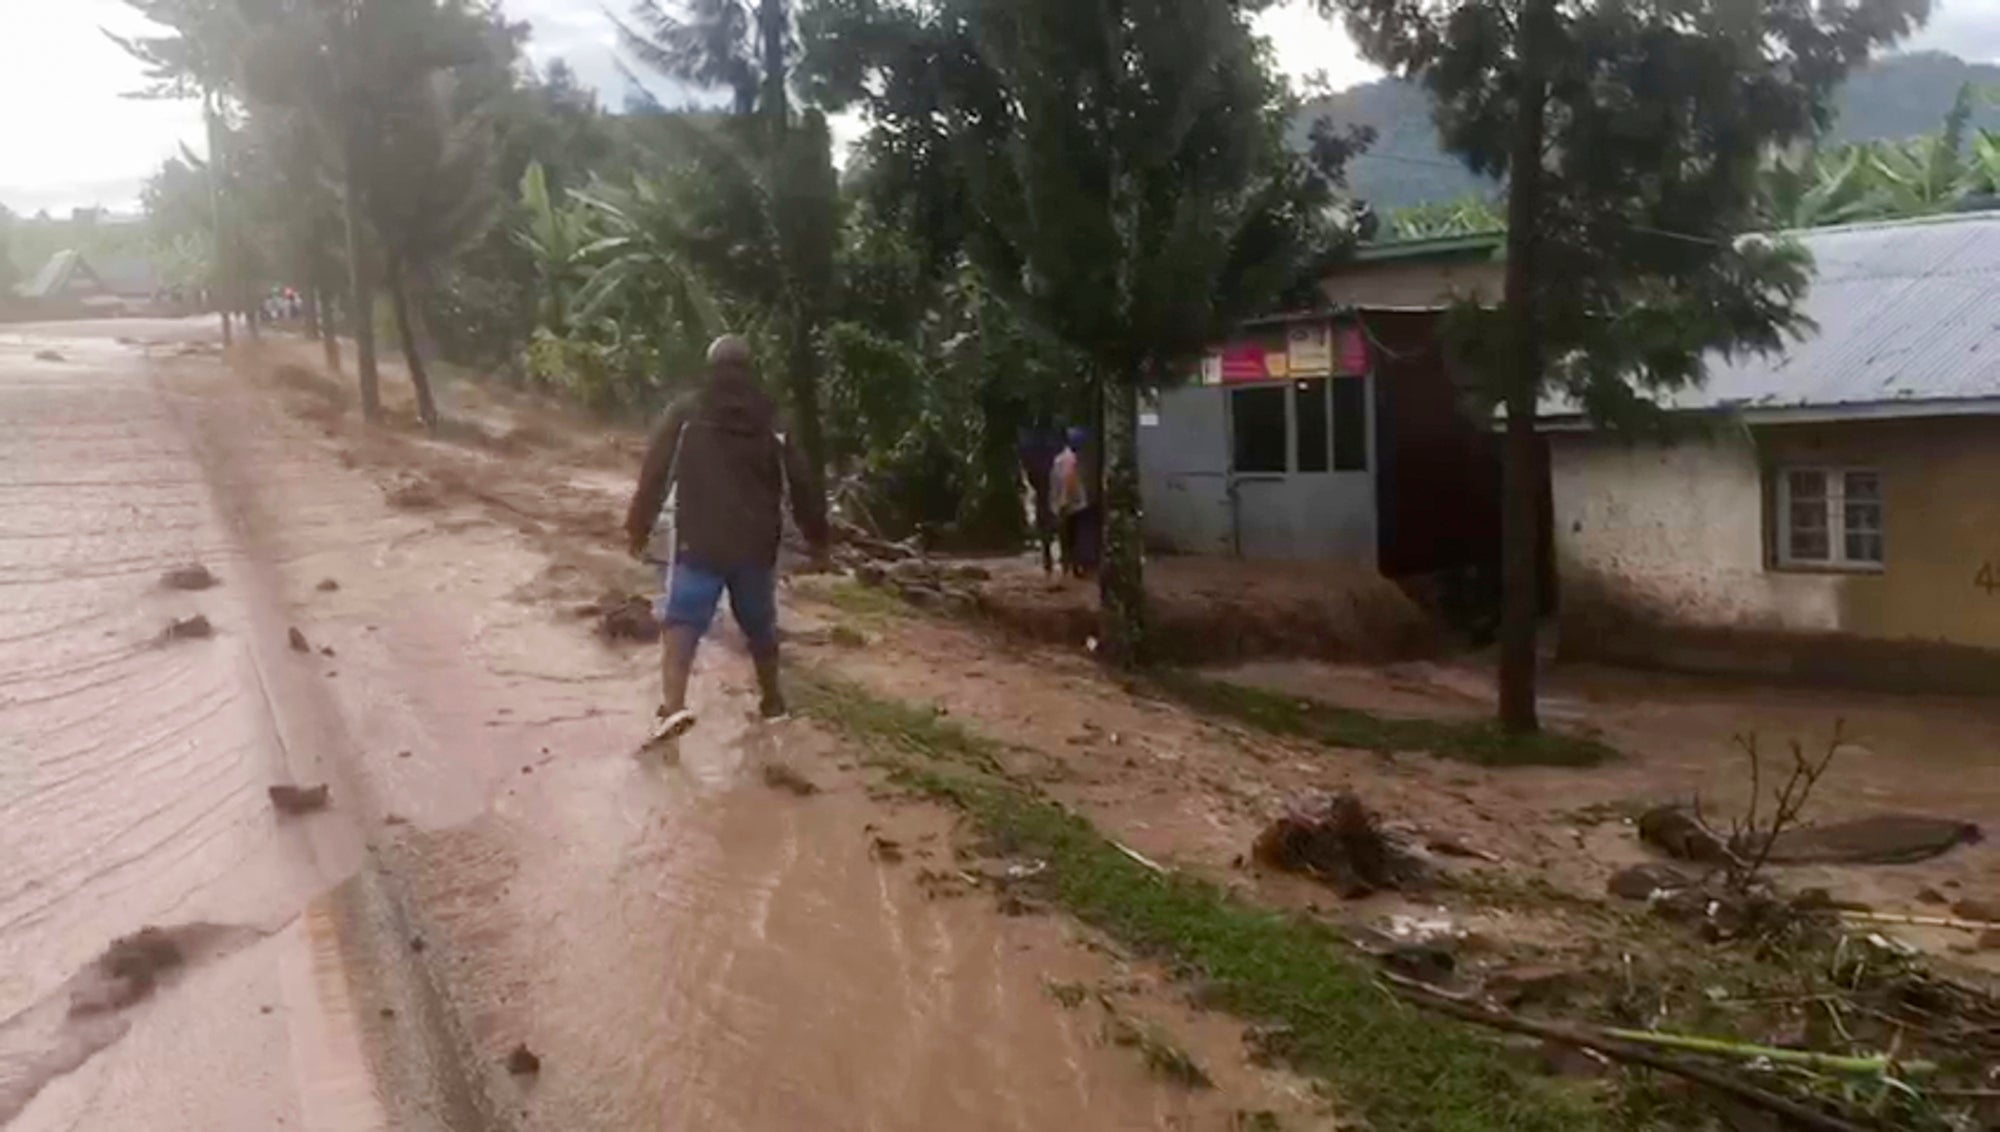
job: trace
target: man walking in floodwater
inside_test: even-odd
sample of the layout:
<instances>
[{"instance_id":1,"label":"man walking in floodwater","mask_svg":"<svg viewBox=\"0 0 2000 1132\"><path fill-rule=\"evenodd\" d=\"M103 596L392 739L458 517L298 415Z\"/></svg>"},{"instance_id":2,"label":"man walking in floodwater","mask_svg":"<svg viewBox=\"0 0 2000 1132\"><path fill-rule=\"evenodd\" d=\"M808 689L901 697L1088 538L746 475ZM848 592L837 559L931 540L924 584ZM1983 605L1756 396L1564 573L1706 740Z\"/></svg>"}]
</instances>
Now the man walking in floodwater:
<instances>
[{"instance_id":1,"label":"man walking in floodwater","mask_svg":"<svg viewBox=\"0 0 2000 1132\"><path fill-rule=\"evenodd\" d=\"M694 656L726 588L733 614L748 640L761 695L760 714L767 722L782 719L787 710L779 679L776 577L784 498L788 493L795 521L816 556L823 555L829 537L824 506L803 456L780 430L777 406L756 380L748 340L727 334L715 340L707 353L707 374L701 389L675 402L652 435L626 522L630 550L658 567L664 594L655 613L663 626L662 701L646 747L655 747L684 735L696 722L685 699Z\"/></svg>"}]
</instances>

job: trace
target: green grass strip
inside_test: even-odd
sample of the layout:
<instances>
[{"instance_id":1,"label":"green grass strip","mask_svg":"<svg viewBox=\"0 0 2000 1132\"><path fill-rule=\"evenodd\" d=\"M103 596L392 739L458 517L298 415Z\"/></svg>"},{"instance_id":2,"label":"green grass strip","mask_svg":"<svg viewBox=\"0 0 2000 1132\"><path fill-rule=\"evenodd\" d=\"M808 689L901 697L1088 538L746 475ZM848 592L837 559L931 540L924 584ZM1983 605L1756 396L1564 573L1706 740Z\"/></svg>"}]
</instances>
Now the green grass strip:
<instances>
[{"instance_id":1,"label":"green grass strip","mask_svg":"<svg viewBox=\"0 0 2000 1132\"><path fill-rule=\"evenodd\" d=\"M1419 1012L1389 996L1331 930L1312 921L1256 907L1207 882L1174 873L1162 876L1128 858L1083 819L997 772L1000 745L927 711L883 700L819 673L798 680L801 709L863 743L904 783L965 810L1002 853L1043 859L1050 867L1036 879L1046 897L1125 944L1206 982L1207 1001L1244 1018L1282 1027L1273 1052L1331 1084L1344 1115L1377 1132L1584 1132L1612 1127L1603 1107L1587 1095L1536 1077L1472 1029Z\"/></svg>"},{"instance_id":2,"label":"green grass strip","mask_svg":"<svg viewBox=\"0 0 2000 1132\"><path fill-rule=\"evenodd\" d=\"M1152 690L1203 713L1228 717L1269 733L1307 739L1330 747L1390 753L1416 751L1484 766L1593 766L1615 757L1616 751L1594 738L1549 731L1523 736L1504 734L1493 721L1463 721L1386 717L1177 670L1163 670L1145 677L1133 690L1141 692Z\"/></svg>"}]
</instances>

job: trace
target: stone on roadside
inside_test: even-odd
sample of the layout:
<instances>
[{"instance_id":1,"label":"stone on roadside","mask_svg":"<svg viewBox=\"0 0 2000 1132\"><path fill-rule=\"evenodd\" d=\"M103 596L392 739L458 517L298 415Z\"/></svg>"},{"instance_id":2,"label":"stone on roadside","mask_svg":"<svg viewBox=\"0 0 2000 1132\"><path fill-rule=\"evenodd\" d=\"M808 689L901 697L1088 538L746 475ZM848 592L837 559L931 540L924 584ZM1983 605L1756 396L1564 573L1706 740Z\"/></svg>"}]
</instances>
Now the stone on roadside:
<instances>
[{"instance_id":1,"label":"stone on roadside","mask_svg":"<svg viewBox=\"0 0 2000 1132\"><path fill-rule=\"evenodd\" d=\"M166 571L161 578L162 586L169 589L196 592L208 589L219 584L219 580L208 569L205 565L198 563L190 563Z\"/></svg>"},{"instance_id":2,"label":"stone on roadside","mask_svg":"<svg viewBox=\"0 0 2000 1132\"><path fill-rule=\"evenodd\" d=\"M175 620L169 623L161 634L161 640L166 641L176 640L205 639L213 636L213 626L203 614Z\"/></svg>"},{"instance_id":3,"label":"stone on roadside","mask_svg":"<svg viewBox=\"0 0 2000 1132\"><path fill-rule=\"evenodd\" d=\"M326 783L304 788L287 784L271 786L267 792L274 808L287 816L299 816L324 810L329 802L330 791Z\"/></svg>"}]
</instances>

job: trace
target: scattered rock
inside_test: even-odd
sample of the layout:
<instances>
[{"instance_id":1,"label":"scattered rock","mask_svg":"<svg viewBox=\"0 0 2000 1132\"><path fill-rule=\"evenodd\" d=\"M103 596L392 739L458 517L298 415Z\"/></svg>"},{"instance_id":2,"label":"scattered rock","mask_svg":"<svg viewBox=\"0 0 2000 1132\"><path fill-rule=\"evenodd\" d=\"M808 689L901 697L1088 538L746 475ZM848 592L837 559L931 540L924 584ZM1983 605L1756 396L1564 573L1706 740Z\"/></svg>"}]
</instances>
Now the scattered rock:
<instances>
[{"instance_id":1,"label":"scattered rock","mask_svg":"<svg viewBox=\"0 0 2000 1132\"><path fill-rule=\"evenodd\" d=\"M1917 814L1882 813L1841 822L1784 830L1774 841L1769 858L1773 864L1903 864L1925 860L1942 855L1961 844L1975 844L1982 839L1980 827L1974 822Z\"/></svg>"},{"instance_id":2,"label":"scattered rock","mask_svg":"<svg viewBox=\"0 0 2000 1132\"><path fill-rule=\"evenodd\" d=\"M397 754L397 758L406 759L412 757L413 752L409 750L399 750Z\"/></svg>"},{"instance_id":3,"label":"scattered rock","mask_svg":"<svg viewBox=\"0 0 2000 1132\"><path fill-rule=\"evenodd\" d=\"M856 581L862 585L874 588L883 586L887 579L887 574L884 568L874 563L863 563L854 567L853 574Z\"/></svg>"},{"instance_id":4,"label":"scattered rock","mask_svg":"<svg viewBox=\"0 0 2000 1132\"><path fill-rule=\"evenodd\" d=\"M541 1058L523 1043L518 1045L511 1051L506 1060L506 1067L509 1073L516 1076L538 1075L541 1068Z\"/></svg>"},{"instance_id":5,"label":"scattered rock","mask_svg":"<svg viewBox=\"0 0 2000 1132\"><path fill-rule=\"evenodd\" d=\"M393 1007L385 1006L380 1008L379 1015L384 1019L394 1019L397 1013Z\"/></svg>"},{"instance_id":6,"label":"scattered rock","mask_svg":"<svg viewBox=\"0 0 2000 1132\"><path fill-rule=\"evenodd\" d=\"M58 351L50 349L36 351L34 358L39 361L51 363L61 363L67 360L65 355Z\"/></svg>"},{"instance_id":7,"label":"scattered rock","mask_svg":"<svg viewBox=\"0 0 2000 1132\"><path fill-rule=\"evenodd\" d=\"M830 644L845 648L865 648L869 642L865 634L847 625L836 625L828 630L826 639Z\"/></svg>"},{"instance_id":8,"label":"scattered rock","mask_svg":"<svg viewBox=\"0 0 2000 1132\"><path fill-rule=\"evenodd\" d=\"M875 835L871 840L870 854L875 860L890 864L899 863L905 858L901 844L895 840Z\"/></svg>"},{"instance_id":9,"label":"scattered rock","mask_svg":"<svg viewBox=\"0 0 2000 1132\"><path fill-rule=\"evenodd\" d=\"M169 623L159 637L163 641L198 639L205 639L213 636L213 626L203 614L189 617L175 620Z\"/></svg>"},{"instance_id":10,"label":"scattered rock","mask_svg":"<svg viewBox=\"0 0 2000 1132\"><path fill-rule=\"evenodd\" d=\"M391 485L385 492L386 499L392 506L406 510L430 510L439 508L442 503L432 485L413 477L406 477Z\"/></svg>"},{"instance_id":11,"label":"scattered rock","mask_svg":"<svg viewBox=\"0 0 2000 1132\"><path fill-rule=\"evenodd\" d=\"M1613 1066L1602 1054L1565 1043L1544 1039L1538 1047L1538 1051L1543 1071L1551 1076L1575 1079L1595 1078L1607 1075Z\"/></svg>"},{"instance_id":12,"label":"scattered rock","mask_svg":"<svg viewBox=\"0 0 2000 1132\"><path fill-rule=\"evenodd\" d=\"M972 564L957 565L949 574L956 581L967 583L972 583L988 581L992 576L991 571L984 567Z\"/></svg>"},{"instance_id":13,"label":"scattered rock","mask_svg":"<svg viewBox=\"0 0 2000 1132\"><path fill-rule=\"evenodd\" d=\"M1665 805L1649 809L1638 818L1638 829L1642 840L1677 859L1713 864L1726 863L1729 857L1724 840L1704 826L1688 809L1678 805Z\"/></svg>"},{"instance_id":14,"label":"scattered rock","mask_svg":"<svg viewBox=\"0 0 2000 1132\"><path fill-rule=\"evenodd\" d=\"M414 936L409 942L409 948L412 953L421 954L427 950L427 943L423 936Z\"/></svg>"},{"instance_id":15,"label":"scattered rock","mask_svg":"<svg viewBox=\"0 0 2000 1132\"><path fill-rule=\"evenodd\" d=\"M1436 942L1400 944L1383 954L1382 961L1389 969L1406 977L1429 984L1440 984L1448 980L1456 969L1456 958L1451 949Z\"/></svg>"},{"instance_id":16,"label":"scattered rock","mask_svg":"<svg viewBox=\"0 0 2000 1132\"><path fill-rule=\"evenodd\" d=\"M297 816L313 813L325 809L329 802L329 788L325 783L304 788L292 785L275 785L269 788L268 793L272 805L283 814Z\"/></svg>"},{"instance_id":17,"label":"scattered rock","mask_svg":"<svg viewBox=\"0 0 2000 1132\"><path fill-rule=\"evenodd\" d=\"M1252 857L1265 867L1310 875L1330 885L1345 898L1354 898L1384 889L1398 889L1422 885L1430 872L1422 860L1382 829L1376 816L1350 791L1332 795L1311 795L1289 803L1285 813L1261 831L1253 845Z\"/></svg>"},{"instance_id":18,"label":"scattered rock","mask_svg":"<svg viewBox=\"0 0 2000 1132\"><path fill-rule=\"evenodd\" d=\"M1932 905L1943 905L1949 903L1949 898L1935 888L1926 886L1919 889L1915 895L1915 900L1920 903Z\"/></svg>"},{"instance_id":19,"label":"scattered rock","mask_svg":"<svg viewBox=\"0 0 2000 1132\"><path fill-rule=\"evenodd\" d=\"M1651 899L1656 892L1670 892L1687 889L1694 881L1673 866L1659 863L1643 863L1628 867L1613 875L1607 885L1609 893L1625 900L1642 901Z\"/></svg>"},{"instance_id":20,"label":"scattered rock","mask_svg":"<svg viewBox=\"0 0 2000 1132\"><path fill-rule=\"evenodd\" d=\"M339 583L334 579L329 577L321 580L315 588L320 592L333 592L337 591L341 588Z\"/></svg>"},{"instance_id":21,"label":"scattered rock","mask_svg":"<svg viewBox=\"0 0 2000 1132\"><path fill-rule=\"evenodd\" d=\"M301 630L295 626L288 629L288 637L289 647L294 651L300 653L310 653L311 645Z\"/></svg>"},{"instance_id":22,"label":"scattered rock","mask_svg":"<svg viewBox=\"0 0 2000 1132\"><path fill-rule=\"evenodd\" d=\"M1545 1005L1560 1001L1573 990L1577 982L1576 973L1566 968L1547 965L1523 965L1494 972L1486 979L1485 990L1488 995L1511 1009L1529 1005Z\"/></svg>"},{"instance_id":23,"label":"scattered rock","mask_svg":"<svg viewBox=\"0 0 2000 1132\"><path fill-rule=\"evenodd\" d=\"M322 655L329 658L335 657L337 654L335 649L331 646L322 646L319 650Z\"/></svg>"},{"instance_id":24,"label":"scattered rock","mask_svg":"<svg viewBox=\"0 0 2000 1132\"><path fill-rule=\"evenodd\" d=\"M1951 905L1951 912L1958 918L1971 921L2000 923L2000 903L1978 898L1965 898Z\"/></svg>"},{"instance_id":25,"label":"scattered rock","mask_svg":"<svg viewBox=\"0 0 2000 1132\"><path fill-rule=\"evenodd\" d=\"M765 785L774 789L784 790L798 797L810 797L820 792L820 788L796 770L784 764L776 763L766 763L762 769L762 777Z\"/></svg>"},{"instance_id":26,"label":"scattered rock","mask_svg":"<svg viewBox=\"0 0 2000 1132\"><path fill-rule=\"evenodd\" d=\"M597 634L606 641L656 642L661 637L661 626L655 618L652 603L642 596L636 595L601 603L598 617Z\"/></svg>"},{"instance_id":27,"label":"scattered rock","mask_svg":"<svg viewBox=\"0 0 2000 1132\"><path fill-rule=\"evenodd\" d=\"M219 580L203 564L193 563L168 570L161 576L161 586L170 589L194 592L206 590L219 584Z\"/></svg>"},{"instance_id":28,"label":"scattered rock","mask_svg":"<svg viewBox=\"0 0 2000 1132\"><path fill-rule=\"evenodd\" d=\"M397 827L410 825L409 820L401 815L392 812L385 815L383 822L386 827Z\"/></svg>"}]
</instances>

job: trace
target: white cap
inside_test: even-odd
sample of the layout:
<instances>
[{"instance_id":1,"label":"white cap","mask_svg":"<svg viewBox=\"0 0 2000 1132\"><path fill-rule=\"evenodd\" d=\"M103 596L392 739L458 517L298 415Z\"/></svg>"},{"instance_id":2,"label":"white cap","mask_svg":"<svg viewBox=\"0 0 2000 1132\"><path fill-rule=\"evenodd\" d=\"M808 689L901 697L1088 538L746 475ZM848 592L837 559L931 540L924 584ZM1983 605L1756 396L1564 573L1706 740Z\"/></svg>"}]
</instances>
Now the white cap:
<instances>
[{"instance_id":1,"label":"white cap","mask_svg":"<svg viewBox=\"0 0 2000 1132\"><path fill-rule=\"evenodd\" d=\"M752 360L752 351L749 342L738 334L725 334L714 339L707 352L706 359L710 366L730 364L748 366Z\"/></svg>"}]
</instances>

